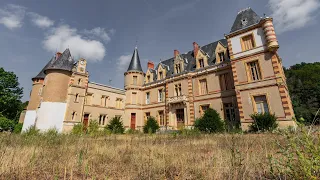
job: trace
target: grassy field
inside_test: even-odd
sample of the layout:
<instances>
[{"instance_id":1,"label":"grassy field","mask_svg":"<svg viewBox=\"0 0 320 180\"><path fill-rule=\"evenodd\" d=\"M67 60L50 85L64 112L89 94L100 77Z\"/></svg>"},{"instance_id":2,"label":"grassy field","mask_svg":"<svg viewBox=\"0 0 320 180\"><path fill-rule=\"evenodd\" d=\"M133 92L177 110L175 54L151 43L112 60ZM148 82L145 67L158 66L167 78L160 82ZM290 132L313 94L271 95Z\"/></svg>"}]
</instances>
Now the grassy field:
<instances>
[{"instance_id":1,"label":"grassy field","mask_svg":"<svg viewBox=\"0 0 320 180\"><path fill-rule=\"evenodd\" d=\"M292 176L290 168L285 167L282 173L276 169L276 165L271 166L273 161L288 159L283 151L286 145L291 144L291 140L296 139L311 143L311 148L316 149L311 155L306 153L305 158L319 158L315 163L320 162L319 136L315 133L305 141L305 135L292 134L287 137L278 133L269 134L224 134L202 135L145 135L141 134L131 135L111 135L99 137L47 134L32 136L10 134L0 134L0 179L275 179L290 179L290 177L310 177L319 178L319 169L311 169L311 176ZM296 149L305 148L303 144L295 143L292 145L297 145ZM294 157L294 148L292 152Z\"/></svg>"}]
</instances>

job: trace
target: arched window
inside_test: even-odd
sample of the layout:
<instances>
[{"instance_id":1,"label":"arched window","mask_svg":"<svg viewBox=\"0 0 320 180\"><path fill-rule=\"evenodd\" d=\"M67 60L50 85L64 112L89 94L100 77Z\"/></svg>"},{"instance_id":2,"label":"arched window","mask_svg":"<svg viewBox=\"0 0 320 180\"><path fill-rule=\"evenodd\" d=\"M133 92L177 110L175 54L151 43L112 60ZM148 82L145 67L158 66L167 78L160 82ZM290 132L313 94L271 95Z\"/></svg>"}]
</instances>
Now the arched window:
<instances>
[{"instance_id":1,"label":"arched window","mask_svg":"<svg viewBox=\"0 0 320 180\"><path fill-rule=\"evenodd\" d=\"M73 112L72 115L72 120L75 120L76 114L76 112Z\"/></svg>"},{"instance_id":2,"label":"arched window","mask_svg":"<svg viewBox=\"0 0 320 180\"><path fill-rule=\"evenodd\" d=\"M81 84L82 79L80 77L78 80L78 85L82 85Z\"/></svg>"},{"instance_id":3,"label":"arched window","mask_svg":"<svg viewBox=\"0 0 320 180\"><path fill-rule=\"evenodd\" d=\"M76 94L75 97L75 101L73 102L78 102L79 94Z\"/></svg>"}]
</instances>

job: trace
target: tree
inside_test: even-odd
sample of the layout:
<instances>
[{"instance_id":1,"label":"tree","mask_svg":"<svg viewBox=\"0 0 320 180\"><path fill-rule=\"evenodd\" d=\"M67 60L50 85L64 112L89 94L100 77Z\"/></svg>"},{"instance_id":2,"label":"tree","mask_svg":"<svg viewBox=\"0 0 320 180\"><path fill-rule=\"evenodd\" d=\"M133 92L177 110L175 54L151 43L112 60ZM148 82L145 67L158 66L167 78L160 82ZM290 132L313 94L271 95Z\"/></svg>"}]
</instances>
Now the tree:
<instances>
[{"instance_id":1,"label":"tree","mask_svg":"<svg viewBox=\"0 0 320 180\"><path fill-rule=\"evenodd\" d=\"M23 108L22 104L21 99L23 92L23 88L19 87L18 77L12 72L8 72L6 71L2 68L0 68L0 113L5 117L11 120L17 120L19 117L20 113Z\"/></svg>"},{"instance_id":2,"label":"tree","mask_svg":"<svg viewBox=\"0 0 320 180\"><path fill-rule=\"evenodd\" d=\"M278 127L277 120L277 116L276 118L275 114L265 113L257 113L255 114L251 114L250 116L254 121L250 127L250 130L253 131L271 131L277 128Z\"/></svg>"},{"instance_id":3,"label":"tree","mask_svg":"<svg viewBox=\"0 0 320 180\"><path fill-rule=\"evenodd\" d=\"M195 127L199 129L201 131L207 133L211 133L222 132L225 130L224 123L220 117L219 113L215 110L210 108L208 109L207 109L202 117L196 120L195 125Z\"/></svg>"},{"instance_id":4,"label":"tree","mask_svg":"<svg viewBox=\"0 0 320 180\"><path fill-rule=\"evenodd\" d=\"M295 114L298 121L301 119L304 120L306 124L310 124L314 118L317 111L320 106L320 62L310 63L306 63L302 62L301 64L297 64L292 66L288 69L284 69L287 80L287 83L291 98ZM316 122L319 123L320 121Z\"/></svg>"},{"instance_id":5,"label":"tree","mask_svg":"<svg viewBox=\"0 0 320 180\"><path fill-rule=\"evenodd\" d=\"M144 127L143 128L143 132L146 133L154 133L160 128L157 122L154 117L149 117L147 120L147 121Z\"/></svg>"},{"instance_id":6,"label":"tree","mask_svg":"<svg viewBox=\"0 0 320 180\"><path fill-rule=\"evenodd\" d=\"M116 117L112 118L108 125L105 128L113 133L118 134L123 134L125 129L124 128L123 124L120 118L121 117Z\"/></svg>"}]
</instances>

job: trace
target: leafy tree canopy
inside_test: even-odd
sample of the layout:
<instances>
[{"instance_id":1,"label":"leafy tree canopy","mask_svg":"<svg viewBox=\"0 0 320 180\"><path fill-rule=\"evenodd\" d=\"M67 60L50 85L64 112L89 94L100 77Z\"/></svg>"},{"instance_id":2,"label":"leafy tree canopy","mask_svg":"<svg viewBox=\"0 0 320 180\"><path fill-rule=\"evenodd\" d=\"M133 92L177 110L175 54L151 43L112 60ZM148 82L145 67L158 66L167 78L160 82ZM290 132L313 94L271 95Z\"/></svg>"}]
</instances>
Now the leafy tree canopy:
<instances>
[{"instance_id":1,"label":"leafy tree canopy","mask_svg":"<svg viewBox=\"0 0 320 180\"><path fill-rule=\"evenodd\" d=\"M3 68L0 68L0 113L5 117L12 120L17 120L22 109L23 109L21 99L23 92L23 88L19 87L18 77L12 72L5 71Z\"/></svg>"}]
</instances>

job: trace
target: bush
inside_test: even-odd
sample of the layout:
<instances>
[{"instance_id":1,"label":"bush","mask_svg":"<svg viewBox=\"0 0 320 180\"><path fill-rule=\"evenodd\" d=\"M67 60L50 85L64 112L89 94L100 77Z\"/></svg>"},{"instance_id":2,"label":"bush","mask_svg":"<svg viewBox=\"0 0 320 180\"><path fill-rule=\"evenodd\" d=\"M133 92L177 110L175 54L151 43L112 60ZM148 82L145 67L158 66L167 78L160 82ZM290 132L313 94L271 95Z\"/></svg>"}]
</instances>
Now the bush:
<instances>
[{"instance_id":1,"label":"bush","mask_svg":"<svg viewBox=\"0 0 320 180\"><path fill-rule=\"evenodd\" d=\"M99 131L99 125L97 121L95 120L90 120L87 133L90 135L97 135Z\"/></svg>"},{"instance_id":2,"label":"bush","mask_svg":"<svg viewBox=\"0 0 320 180\"><path fill-rule=\"evenodd\" d=\"M250 127L250 130L255 132L260 131L271 131L277 128L278 127L277 120L276 116L274 114L266 113L256 113L249 116L254 120L252 121L254 121Z\"/></svg>"},{"instance_id":3,"label":"bush","mask_svg":"<svg viewBox=\"0 0 320 180\"><path fill-rule=\"evenodd\" d=\"M146 133L154 133L160 128L157 122L154 117L149 117L147 120L147 121L144 127L143 128L143 132Z\"/></svg>"},{"instance_id":4,"label":"bush","mask_svg":"<svg viewBox=\"0 0 320 180\"><path fill-rule=\"evenodd\" d=\"M81 123L76 124L74 125L72 130L71 133L72 134L77 135L81 135L85 133L83 128L83 124Z\"/></svg>"},{"instance_id":5,"label":"bush","mask_svg":"<svg viewBox=\"0 0 320 180\"><path fill-rule=\"evenodd\" d=\"M115 134L123 134L125 130L122 122L120 118L121 117L114 117L105 128Z\"/></svg>"},{"instance_id":6,"label":"bush","mask_svg":"<svg viewBox=\"0 0 320 180\"><path fill-rule=\"evenodd\" d=\"M19 123L15 125L14 128L13 132L17 134L21 133L23 125L22 123Z\"/></svg>"},{"instance_id":7,"label":"bush","mask_svg":"<svg viewBox=\"0 0 320 180\"><path fill-rule=\"evenodd\" d=\"M3 131L11 131L13 130L15 125L14 121L8 119L2 116L0 118L0 132Z\"/></svg>"},{"instance_id":8,"label":"bush","mask_svg":"<svg viewBox=\"0 0 320 180\"><path fill-rule=\"evenodd\" d=\"M223 132L225 128L225 127L224 123L220 117L220 116L216 110L210 108L206 110L203 116L195 121L195 127L201 131L206 133L210 133Z\"/></svg>"},{"instance_id":9,"label":"bush","mask_svg":"<svg viewBox=\"0 0 320 180\"><path fill-rule=\"evenodd\" d=\"M23 132L23 135L30 136L36 136L40 134L40 130L38 129L34 126L30 126L27 130Z\"/></svg>"}]
</instances>

